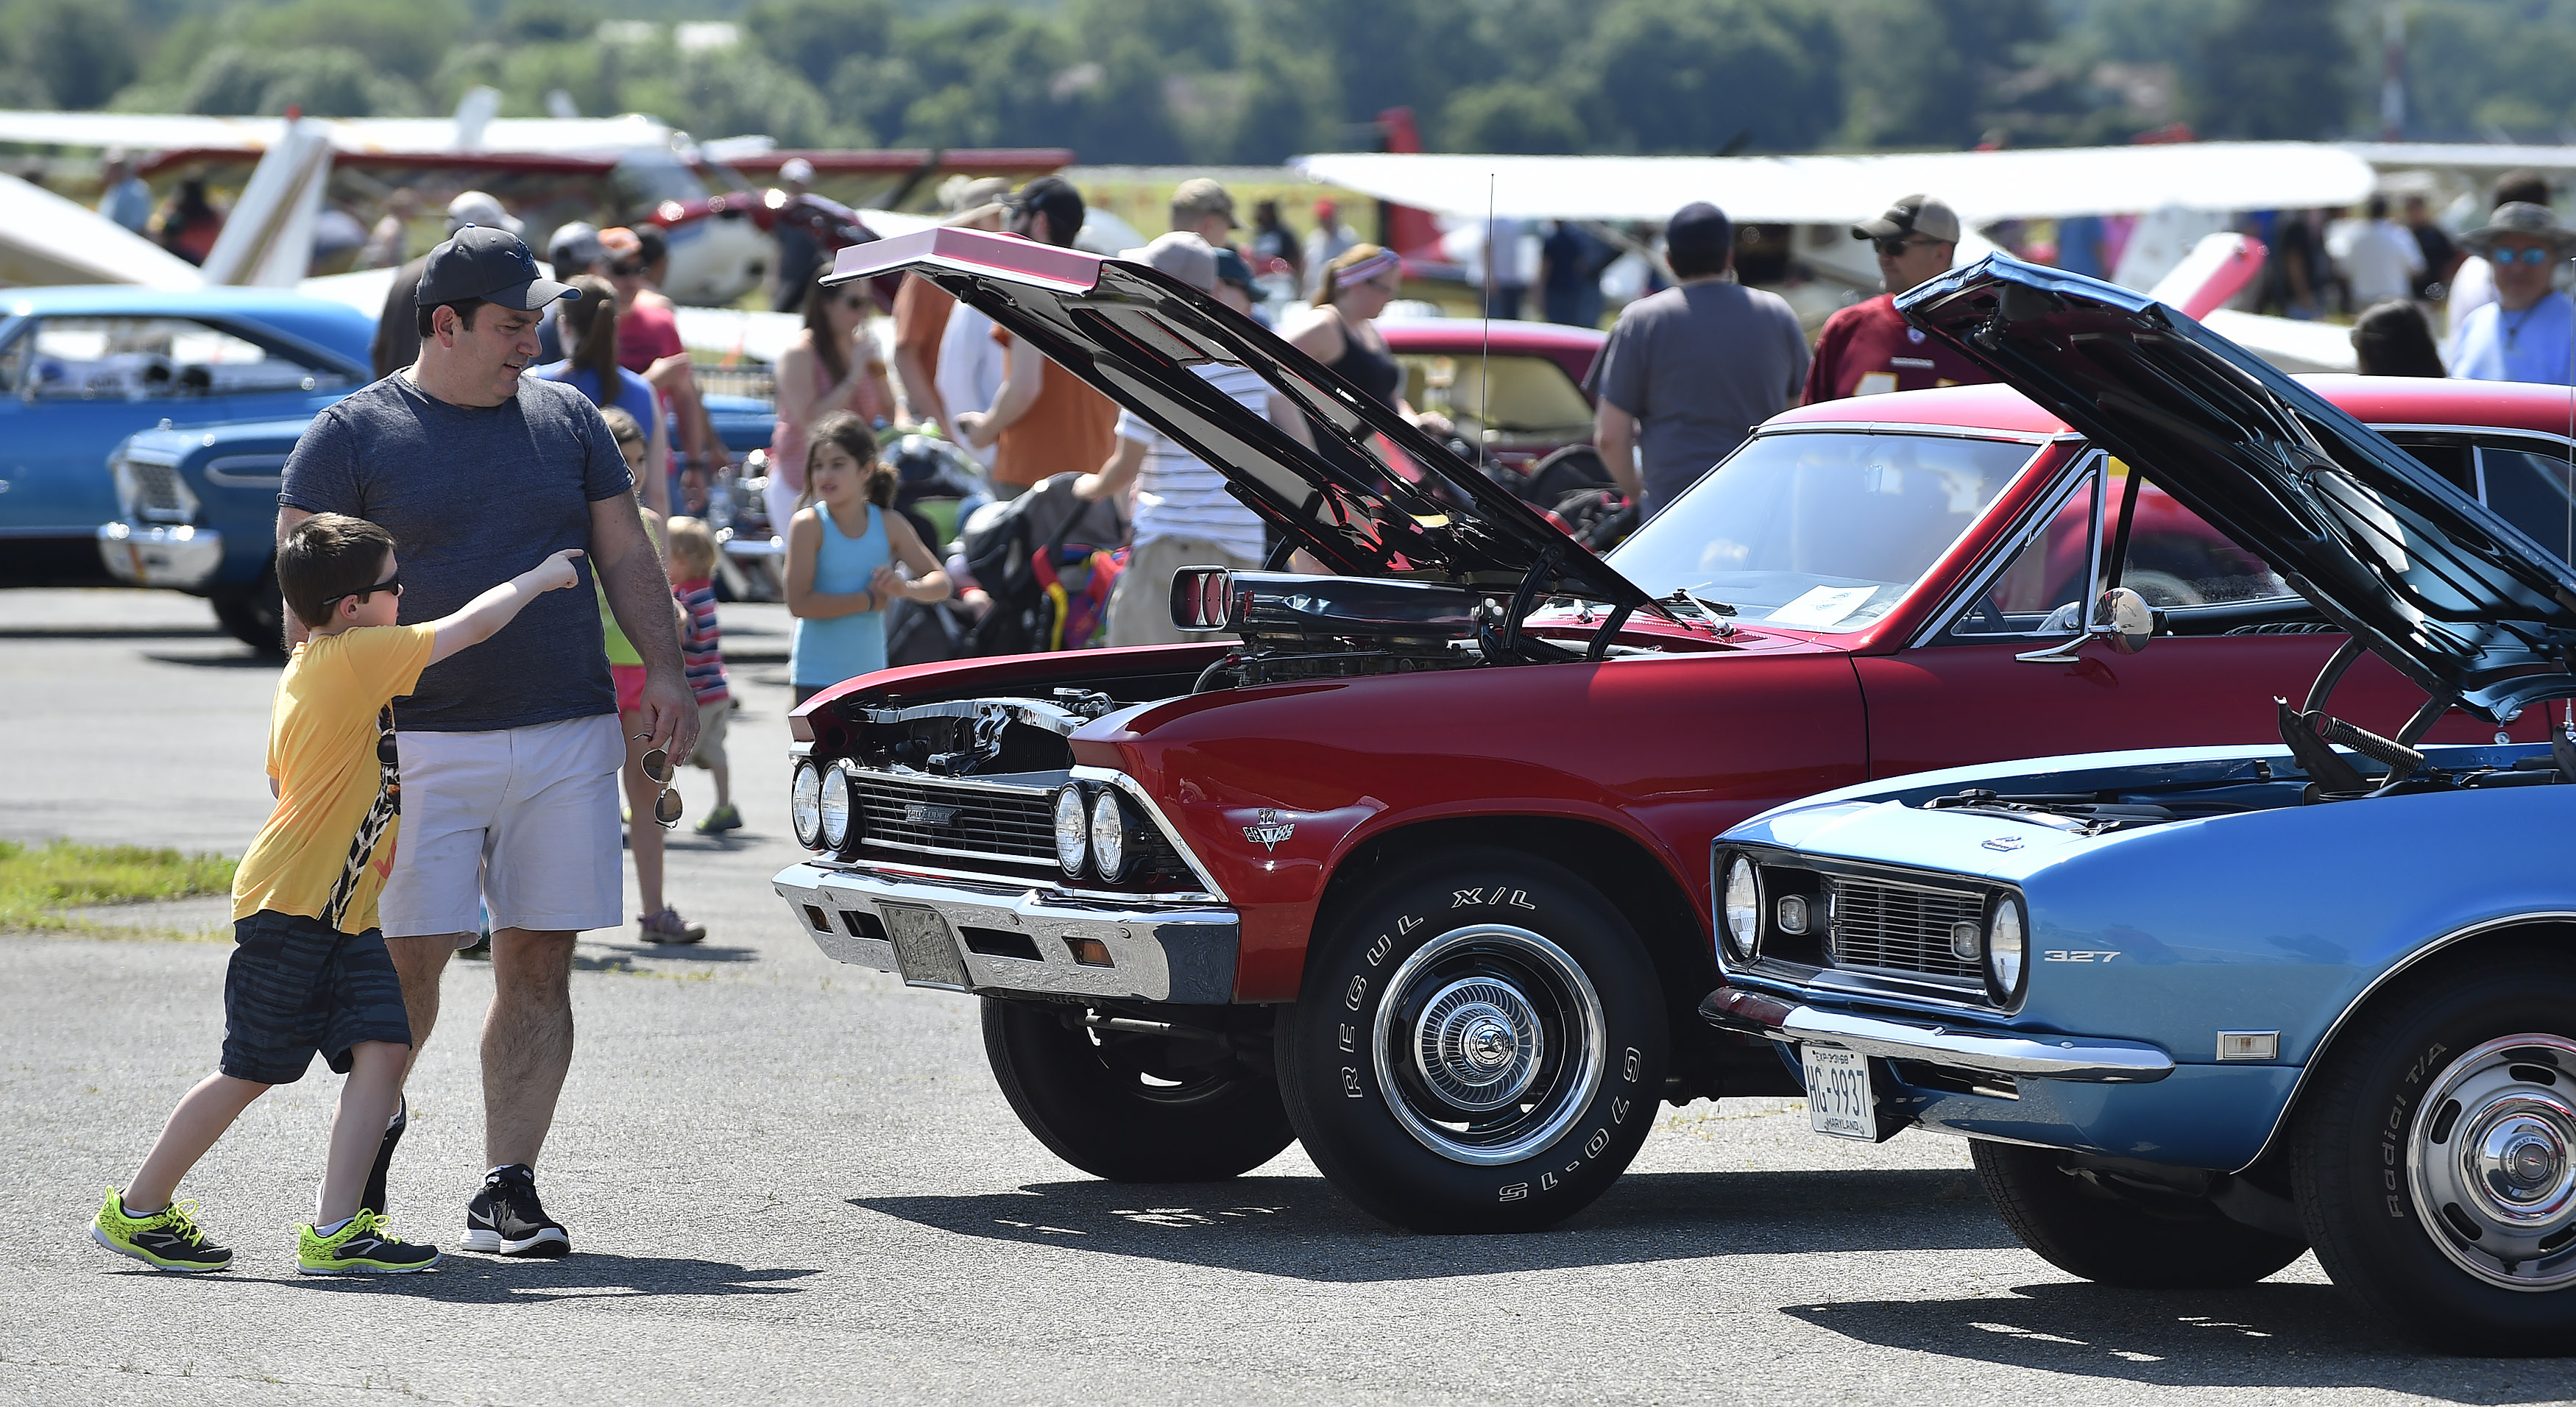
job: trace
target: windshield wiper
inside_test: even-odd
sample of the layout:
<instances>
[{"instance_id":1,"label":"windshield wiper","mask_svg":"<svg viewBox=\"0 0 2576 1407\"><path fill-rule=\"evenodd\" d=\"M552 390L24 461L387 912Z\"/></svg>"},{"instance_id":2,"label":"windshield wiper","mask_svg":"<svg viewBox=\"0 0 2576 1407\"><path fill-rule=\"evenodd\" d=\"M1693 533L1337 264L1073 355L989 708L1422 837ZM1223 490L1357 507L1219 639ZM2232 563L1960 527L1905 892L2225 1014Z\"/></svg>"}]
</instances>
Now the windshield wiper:
<instances>
[{"instance_id":1,"label":"windshield wiper","mask_svg":"<svg viewBox=\"0 0 2576 1407\"><path fill-rule=\"evenodd\" d=\"M1678 589L1656 600L1659 611L1679 624L1690 624L1689 618L1695 618L1721 637L1733 633L1734 626L1727 620L1738 613L1733 605L1696 595L1687 589Z\"/></svg>"}]
</instances>

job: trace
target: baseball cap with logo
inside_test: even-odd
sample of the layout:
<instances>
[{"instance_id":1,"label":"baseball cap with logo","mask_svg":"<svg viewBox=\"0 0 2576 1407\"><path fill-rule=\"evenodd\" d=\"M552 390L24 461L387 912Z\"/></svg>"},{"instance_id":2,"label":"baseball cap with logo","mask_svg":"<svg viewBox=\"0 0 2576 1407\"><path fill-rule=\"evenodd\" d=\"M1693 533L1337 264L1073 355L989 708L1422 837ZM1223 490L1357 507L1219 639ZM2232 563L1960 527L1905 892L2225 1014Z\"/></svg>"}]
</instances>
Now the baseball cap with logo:
<instances>
[{"instance_id":1,"label":"baseball cap with logo","mask_svg":"<svg viewBox=\"0 0 2576 1407\"><path fill-rule=\"evenodd\" d=\"M1924 194L1911 194L1898 199L1876 220L1859 223L1849 227L1853 239L1876 240L1915 235L1955 244L1961 237L1961 222L1954 210L1938 198Z\"/></svg>"},{"instance_id":2,"label":"baseball cap with logo","mask_svg":"<svg viewBox=\"0 0 2576 1407\"><path fill-rule=\"evenodd\" d=\"M1171 212L1175 219L1196 218L1211 215L1223 216L1229 227L1239 227L1232 197L1222 184L1210 178L1198 177L1183 181L1175 190L1170 202Z\"/></svg>"},{"instance_id":3,"label":"baseball cap with logo","mask_svg":"<svg viewBox=\"0 0 2576 1407\"><path fill-rule=\"evenodd\" d=\"M470 224L503 230L515 236L523 233L522 223L508 214L496 197L481 191L469 190L454 197L449 204L447 214L447 229L452 234Z\"/></svg>"},{"instance_id":4,"label":"baseball cap with logo","mask_svg":"<svg viewBox=\"0 0 2576 1407\"><path fill-rule=\"evenodd\" d=\"M414 297L415 305L421 309L473 298L514 310L535 311L557 300L578 300L581 292L567 284L541 277L534 257L517 236L504 230L468 225L431 250Z\"/></svg>"}]
</instances>

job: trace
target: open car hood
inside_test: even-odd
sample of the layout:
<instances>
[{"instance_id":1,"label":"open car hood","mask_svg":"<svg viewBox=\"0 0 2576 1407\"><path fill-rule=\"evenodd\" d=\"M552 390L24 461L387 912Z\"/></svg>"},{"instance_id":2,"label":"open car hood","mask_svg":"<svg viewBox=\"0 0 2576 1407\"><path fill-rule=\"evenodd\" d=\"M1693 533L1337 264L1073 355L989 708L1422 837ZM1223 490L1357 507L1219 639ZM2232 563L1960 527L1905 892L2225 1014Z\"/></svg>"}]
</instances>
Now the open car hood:
<instances>
[{"instance_id":1,"label":"open car hood","mask_svg":"<svg viewBox=\"0 0 2576 1407\"><path fill-rule=\"evenodd\" d=\"M1906 292L1896 305L1911 321L1991 370L2103 447L2142 468L2158 485L2268 561L2295 590L2428 691L2492 717L2535 699L2576 692L2569 649L2576 641L2576 577L2553 554L2388 440L2272 367L2181 314L2132 291L1997 254Z\"/></svg>"},{"instance_id":2,"label":"open car hood","mask_svg":"<svg viewBox=\"0 0 2576 1407\"><path fill-rule=\"evenodd\" d=\"M841 250L827 282L837 283L909 269L982 312L1068 370L1153 424L1225 475L1235 495L1338 573L1444 581L1487 590L1511 591L1553 555L1552 589L1617 605L1646 606L1646 594L1538 514L1380 404L1251 320L1147 266L984 232L939 228ZM1205 364L1247 365L1305 410L1318 444L1311 450L1192 371ZM1388 469L1373 446L1382 437L1421 473L1418 484Z\"/></svg>"}]
</instances>

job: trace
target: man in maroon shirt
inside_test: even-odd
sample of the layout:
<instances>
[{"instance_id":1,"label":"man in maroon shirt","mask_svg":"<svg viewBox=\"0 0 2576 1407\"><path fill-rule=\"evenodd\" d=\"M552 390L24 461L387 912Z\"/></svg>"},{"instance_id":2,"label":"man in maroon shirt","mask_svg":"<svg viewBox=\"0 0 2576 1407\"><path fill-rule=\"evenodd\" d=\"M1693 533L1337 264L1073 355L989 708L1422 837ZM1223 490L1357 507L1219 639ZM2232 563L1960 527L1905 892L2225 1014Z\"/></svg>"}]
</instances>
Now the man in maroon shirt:
<instances>
[{"instance_id":1,"label":"man in maroon shirt","mask_svg":"<svg viewBox=\"0 0 2576 1407\"><path fill-rule=\"evenodd\" d=\"M1955 351L1930 341L1922 331L1909 325L1894 308L1894 294L1945 273L1952 265L1961 227L1956 212L1935 197L1918 194L1898 199L1879 219L1851 226L1852 237L1873 242L1886 293L1836 312L1822 328L1804 386L1802 404L1954 384L1992 381L1992 377Z\"/></svg>"}]
</instances>

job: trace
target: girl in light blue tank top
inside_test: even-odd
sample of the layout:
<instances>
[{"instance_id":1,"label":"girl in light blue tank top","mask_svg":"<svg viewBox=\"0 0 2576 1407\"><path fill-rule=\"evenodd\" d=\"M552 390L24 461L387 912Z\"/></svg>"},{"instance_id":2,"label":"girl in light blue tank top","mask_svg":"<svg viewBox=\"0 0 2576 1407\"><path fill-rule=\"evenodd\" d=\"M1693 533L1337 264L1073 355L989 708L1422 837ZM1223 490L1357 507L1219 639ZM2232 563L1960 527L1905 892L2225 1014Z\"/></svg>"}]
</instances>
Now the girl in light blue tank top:
<instances>
[{"instance_id":1,"label":"girl in light blue tank top","mask_svg":"<svg viewBox=\"0 0 2576 1407\"><path fill-rule=\"evenodd\" d=\"M786 581L787 604L795 620L789 674L799 704L819 690L886 667L884 609L898 594L926 604L947 598L951 582L907 519L891 509L896 474L877 459L875 437L863 420L845 412L823 417L813 428L806 455L807 504L789 524Z\"/></svg>"}]
</instances>

